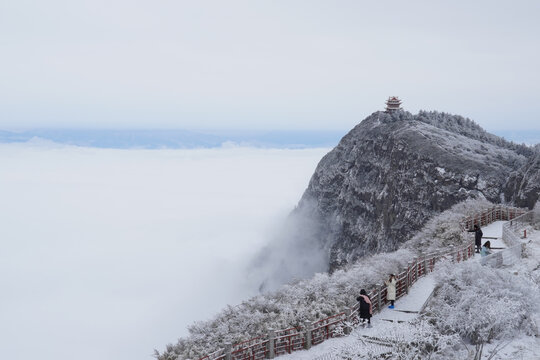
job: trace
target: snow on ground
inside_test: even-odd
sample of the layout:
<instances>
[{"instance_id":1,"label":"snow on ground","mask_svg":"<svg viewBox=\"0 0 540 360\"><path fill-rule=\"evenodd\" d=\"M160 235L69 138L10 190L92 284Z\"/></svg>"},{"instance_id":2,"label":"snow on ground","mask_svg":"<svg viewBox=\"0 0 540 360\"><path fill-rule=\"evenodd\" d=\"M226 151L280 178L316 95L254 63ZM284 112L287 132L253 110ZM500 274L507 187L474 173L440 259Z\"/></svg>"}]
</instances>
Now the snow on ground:
<instances>
[{"instance_id":1,"label":"snow on ground","mask_svg":"<svg viewBox=\"0 0 540 360\"><path fill-rule=\"evenodd\" d=\"M539 348L540 350L540 339L537 337L525 336L523 335L509 342L502 342L485 345L483 351L483 358L487 358L493 351L499 349L492 359L493 360L507 360L511 359L528 360L536 360L540 359Z\"/></svg>"},{"instance_id":2,"label":"snow on ground","mask_svg":"<svg viewBox=\"0 0 540 360\"><path fill-rule=\"evenodd\" d=\"M540 338L527 336L523 335L509 342L503 342L488 344L484 347L484 354L488 354L497 347L501 348L493 358L493 360L522 359L523 360L536 360L540 359ZM534 229L529 227L527 231L527 238L521 239L527 245L525 257L520 261L507 269L517 275L522 274L526 276L538 277L537 271L539 267L540 251L540 231ZM540 324L540 313L533 316L537 325Z\"/></svg>"},{"instance_id":3,"label":"snow on ground","mask_svg":"<svg viewBox=\"0 0 540 360\"><path fill-rule=\"evenodd\" d=\"M502 240L502 230L503 226L507 221L496 221L482 228L483 236L482 245L489 240L492 248L506 248L507 246ZM495 238L497 239L490 239Z\"/></svg>"},{"instance_id":4,"label":"snow on ground","mask_svg":"<svg viewBox=\"0 0 540 360\"><path fill-rule=\"evenodd\" d=\"M419 279L410 289L409 294L399 299L395 303L395 309L384 308L380 313L374 315L372 322L380 320L384 321L388 320L397 321L409 321L416 317L418 312L421 310L424 304L431 294L435 286L435 280L429 273L428 275Z\"/></svg>"},{"instance_id":5,"label":"snow on ground","mask_svg":"<svg viewBox=\"0 0 540 360\"><path fill-rule=\"evenodd\" d=\"M482 241L482 245L488 241L490 241L491 248L493 253L501 251L508 248L502 239L503 226L507 221L496 221L482 228L483 236ZM482 258L480 254L475 252L475 257L478 261L482 261ZM471 240L474 239L474 233L471 233ZM512 261L517 261L513 259Z\"/></svg>"}]
</instances>

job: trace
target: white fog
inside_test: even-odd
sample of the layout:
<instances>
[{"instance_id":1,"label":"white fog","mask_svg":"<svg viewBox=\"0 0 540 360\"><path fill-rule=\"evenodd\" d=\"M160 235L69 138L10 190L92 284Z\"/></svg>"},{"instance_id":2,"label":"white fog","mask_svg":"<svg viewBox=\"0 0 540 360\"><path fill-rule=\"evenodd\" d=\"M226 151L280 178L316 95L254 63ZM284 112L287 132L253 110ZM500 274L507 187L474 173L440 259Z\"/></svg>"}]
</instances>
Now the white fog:
<instances>
[{"instance_id":1,"label":"white fog","mask_svg":"<svg viewBox=\"0 0 540 360\"><path fill-rule=\"evenodd\" d=\"M187 334L187 326L194 321L207 319L228 304L233 305L256 292L256 288L245 280L245 265L264 244L299 200L317 163L329 149L282 150L233 147L217 149L182 150L111 150L72 147L43 143L24 144L0 144L0 287L2 291L0 298L0 350L2 358L21 359L139 360L152 358L153 349L163 350L166 345Z\"/></svg>"}]
</instances>

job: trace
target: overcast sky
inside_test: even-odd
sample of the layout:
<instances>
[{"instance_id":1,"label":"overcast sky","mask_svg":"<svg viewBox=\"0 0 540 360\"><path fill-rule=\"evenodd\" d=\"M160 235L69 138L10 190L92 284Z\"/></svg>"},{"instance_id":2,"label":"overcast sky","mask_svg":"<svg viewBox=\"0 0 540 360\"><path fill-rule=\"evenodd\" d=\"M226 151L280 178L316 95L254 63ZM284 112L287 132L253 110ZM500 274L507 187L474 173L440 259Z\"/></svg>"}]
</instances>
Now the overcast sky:
<instances>
[{"instance_id":1,"label":"overcast sky","mask_svg":"<svg viewBox=\"0 0 540 360\"><path fill-rule=\"evenodd\" d=\"M420 109L445 111L469 117L488 130L515 128L540 130L540 98L540 1L534 1L281 1L77 0L0 0L0 129L51 127L230 129L349 129L374 111L382 109L389 94L402 97L405 109L415 113Z\"/></svg>"}]
</instances>

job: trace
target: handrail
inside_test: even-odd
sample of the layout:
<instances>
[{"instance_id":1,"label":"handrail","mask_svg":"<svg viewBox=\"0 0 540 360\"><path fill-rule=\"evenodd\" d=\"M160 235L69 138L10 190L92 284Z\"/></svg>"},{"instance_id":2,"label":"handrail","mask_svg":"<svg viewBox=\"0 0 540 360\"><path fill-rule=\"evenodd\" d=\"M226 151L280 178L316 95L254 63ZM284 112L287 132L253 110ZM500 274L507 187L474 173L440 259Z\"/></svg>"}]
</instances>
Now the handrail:
<instances>
[{"instance_id":1,"label":"handrail","mask_svg":"<svg viewBox=\"0 0 540 360\"><path fill-rule=\"evenodd\" d=\"M535 211L529 211L517 217L511 221L503 225L503 240L508 246L512 246L520 243L521 233L525 237L527 236L526 232L523 232L524 228L522 225L524 223L533 224L540 223L540 219L535 219ZM518 229L519 228L520 235L517 235Z\"/></svg>"},{"instance_id":2,"label":"handrail","mask_svg":"<svg viewBox=\"0 0 540 360\"><path fill-rule=\"evenodd\" d=\"M491 208L485 209L482 211L469 216L462 220L461 225L462 229L472 229L475 225L484 226L495 221L501 220L506 221L512 220L523 214L528 211L521 208L509 207L505 207L501 205L498 205Z\"/></svg>"}]
</instances>

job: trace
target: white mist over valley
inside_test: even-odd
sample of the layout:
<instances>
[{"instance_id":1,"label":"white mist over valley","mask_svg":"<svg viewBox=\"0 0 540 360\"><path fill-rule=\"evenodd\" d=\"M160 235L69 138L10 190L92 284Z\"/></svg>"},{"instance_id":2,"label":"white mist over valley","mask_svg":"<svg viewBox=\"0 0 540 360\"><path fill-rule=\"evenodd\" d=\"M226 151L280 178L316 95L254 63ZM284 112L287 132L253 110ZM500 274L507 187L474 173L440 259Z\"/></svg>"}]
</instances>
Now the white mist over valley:
<instances>
[{"instance_id":1,"label":"white mist over valley","mask_svg":"<svg viewBox=\"0 0 540 360\"><path fill-rule=\"evenodd\" d=\"M2 247L0 266L0 317L2 321L0 332L2 357L14 359L101 359L151 359L154 350L187 334L187 327L195 321L207 319L228 304L233 305L258 292L256 284L247 282L246 266L273 235L299 200L318 162L329 149L261 149L238 147L180 150L116 150L77 147L38 142L18 144L0 144L0 236Z\"/></svg>"}]
</instances>

